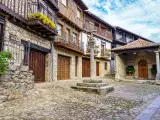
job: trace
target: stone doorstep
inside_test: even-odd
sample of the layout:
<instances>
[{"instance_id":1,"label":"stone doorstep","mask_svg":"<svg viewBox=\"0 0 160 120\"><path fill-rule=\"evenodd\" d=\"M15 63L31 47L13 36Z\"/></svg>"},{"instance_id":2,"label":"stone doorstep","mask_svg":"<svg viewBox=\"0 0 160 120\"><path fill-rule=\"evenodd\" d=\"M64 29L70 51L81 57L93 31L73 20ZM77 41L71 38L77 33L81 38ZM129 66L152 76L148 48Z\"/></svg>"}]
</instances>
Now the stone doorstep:
<instances>
[{"instance_id":1,"label":"stone doorstep","mask_svg":"<svg viewBox=\"0 0 160 120\"><path fill-rule=\"evenodd\" d=\"M156 80L156 84L159 85L160 85L160 80Z\"/></svg>"},{"instance_id":2,"label":"stone doorstep","mask_svg":"<svg viewBox=\"0 0 160 120\"><path fill-rule=\"evenodd\" d=\"M135 120L151 120L151 119L159 108L160 108L160 95L157 99L156 97L156 100L151 103L144 111L141 112L143 113L141 113L137 116Z\"/></svg>"},{"instance_id":3,"label":"stone doorstep","mask_svg":"<svg viewBox=\"0 0 160 120\"><path fill-rule=\"evenodd\" d=\"M108 86L110 84L104 83L77 83L77 86L90 87L99 87Z\"/></svg>"},{"instance_id":4,"label":"stone doorstep","mask_svg":"<svg viewBox=\"0 0 160 120\"><path fill-rule=\"evenodd\" d=\"M79 90L81 90L89 92L95 92L99 94L104 94L112 91L115 89L111 86L107 86L99 87L89 87L75 86L71 86L71 88Z\"/></svg>"},{"instance_id":5,"label":"stone doorstep","mask_svg":"<svg viewBox=\"0 0 160 120\"><path fill-rule=\"evenodd\" d=\"M83 80L83 83L102 83L102 80Z\"/></svg>"}]
</instances>

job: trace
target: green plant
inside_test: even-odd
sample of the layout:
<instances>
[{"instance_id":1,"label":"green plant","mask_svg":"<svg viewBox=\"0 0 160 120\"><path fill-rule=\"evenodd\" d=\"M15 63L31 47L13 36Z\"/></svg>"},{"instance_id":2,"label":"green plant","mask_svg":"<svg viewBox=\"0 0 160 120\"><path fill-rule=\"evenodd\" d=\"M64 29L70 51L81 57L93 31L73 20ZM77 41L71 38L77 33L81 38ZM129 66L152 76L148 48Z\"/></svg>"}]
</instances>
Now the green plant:
<instances>
[{"instance_id":1,"label":"green plant","mask_svg":"<svg viewBox=\"0 0 160 120\"><path fill-rule=\"evenodd\" d=\"M154 75L156 75L157 74L157 70L156 65L153 65L151 69L151 73Z\"/></svg>"},{"instance_id":2,"label":"green plant","mask_svg":"<svg viewBox=\"0 0 160 120\"><path fill-rule=\"evenodd\" d=\"M11 53L8 51L2 51L4 52L0 52L0 76L6 73L8 69L9 61L9 59L13 58L12 57Z\"/></svg>"},{"instance_id":3,"label":"green plant","mask_svg":"<svg viewBox=\"0 0 160 120\"><path fill-rule=\"evenodd\" d=\"M47 17L47 16L40 12L36 12L38 13L30 14L28 15L28 19L32 20L33 19L38 19L42 22L44 23L42 24L48 25L51 29L55 29L56 27L55 23Z\"/></svg>"},{"instance_id":4,"label":"green plant","mask_svg":"<svg viewBox=\"0 0 160 120\"><path fill-rule=\"evenodd\" d=\"M126 73L129 74L134 74L135 72L134 66L128 66L126 69Z\"/></svg>"},{"instance_id":5,"label":"green plant","mask_svg":"<svg viewBox=\"0 0 160 120\"><path fill-rule=\"evenodd\" d=\"M94 53L97 54L100 52L98 49L94 49Z\"/></svg>"}]
</instances>

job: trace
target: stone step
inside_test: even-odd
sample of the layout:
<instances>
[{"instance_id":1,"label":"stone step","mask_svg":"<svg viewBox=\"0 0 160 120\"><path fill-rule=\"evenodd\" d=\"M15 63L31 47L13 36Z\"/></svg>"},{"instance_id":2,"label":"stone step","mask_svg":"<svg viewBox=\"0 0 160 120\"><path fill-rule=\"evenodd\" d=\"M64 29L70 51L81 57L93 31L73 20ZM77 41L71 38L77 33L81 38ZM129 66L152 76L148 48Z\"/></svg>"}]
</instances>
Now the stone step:
<instances>
[{"instance_id":1,"label":"stone step","mask_svg":"<svg viewBox=\"0 0 160 120\"><path fill-rule=\"evenodd\" d=\"M76 86L72 86L71 88L84 91L89 92L94 92L98 94L106 94L114 90L115 89L111 86L106 86L97 88L99 87L90 87Z\"/></svg>"},{"instance_id":2,"label":"stone step","mask_svg":"<svg viewBox=\"0 0 160 120\"><path fill-rule=\"evenodd\" d=\"M83 83L102 83L102 80L83 80Z\"/></svg>"},{"instance_id":3,"label":"stone step","mask_svg":"<svg viewBox=\"0 0 160 120\"><path fill-rule=\"evenodd\" d=\"M77 83L77 86L90 87L101 87L108 86L110 84L104 83Z\"/></svg>"}]
</instances>

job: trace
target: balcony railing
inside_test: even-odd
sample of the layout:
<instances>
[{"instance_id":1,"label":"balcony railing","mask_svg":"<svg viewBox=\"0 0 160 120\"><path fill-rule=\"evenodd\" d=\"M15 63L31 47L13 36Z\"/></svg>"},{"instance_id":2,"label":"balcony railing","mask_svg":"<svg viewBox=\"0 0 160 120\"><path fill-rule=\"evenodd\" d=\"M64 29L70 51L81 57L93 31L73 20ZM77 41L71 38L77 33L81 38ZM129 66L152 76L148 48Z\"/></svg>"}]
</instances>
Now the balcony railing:
<instances>
[{"instance_id":1,"label":"balcony railing","mask_svg":"<svg viewBox=\"0 0 160 120\"><path fill-rule=\"evenodd\" d=\"M90 31L91 30L96 30L95 34L96 32L96 34L109 39L112 40L113 39L112 34L113 33L108 32L107 29L102 29L99 27L89 23L85 22L84 24L84 28Z\"/></svg>"},{"instance_id":2,"label":"balcony railing","mask_svg":"<svg viewBox=\"0 0 160 120\"><path fill-rule=\"evenodd\" d=\"M51 29L51 27L46 25L44 22L38 19L32 20L28 19L28 16L31 14L39 13L39 12L44 14L46 16L52 21L56 24L55 20L56 20L55 14L52 10L48 5L44 5L44 3L40 2L37 0L35 3L34 0L0 0L0 10L1 10L12 16L13 16L23 22L30 26L32 26L32 30L33 29L37 32L44 33L42 34L47 34L47 36L49 36L55 34L56 34L55 29Z\"/></svg>"},{"instance_id":3,"label":"balcony railing","mask_svg":"<svg viewBox=\"0 0 160 120\"><path fill-rule=\"evenodd\" d=\"M12 57L11 61L9 62L12 64L19 64L28 65L28 61L29 61L28 59L29 57L27 53L29 53L28 50L29 50L29 46L25 45L27 46L25 46L19 41L13 39L7 38L1 38L0 41L0 51L9 51L11 53Z\"/></svg>"},{"instance_id":4,"label":"balcony railing","mask_svg":"<svg viewBox=\"0 0 160 120\"><path fill-rule=\"evenodd\" d=\"M65 15L65 19L66 18L73 23L75 24L73 25L75 25L82 29L83 27L83 20L77 17L77 13L75 9L75 7L73 7L73 9L67 6L66 7L63 3L62 4L60 0L58 4L59 6L59 11L64 17Z\"/></svg>"},{"instance_id":5,"label":"balcony railing","mask_svg":"<svg viewBox=\"0 0 160 120\"><path fill-rule=\"evenodd\" d=\"M77 39L70 35L66 35L68 34L64 32L62 32L61 35L56 36L55 43L55 45L69 49L75 51L82 53L83 53L83 49L84 51L83 46L83 42L78 39Z\"/></svg>"},{"instance_id":6,"label":"balcony railing","mask_svg":"<svg viewBox=\"0 0 160 120\"><path fill-rule=\"evenodd\" d=\"M101 55L99 56L103 57L107 57L107 58L111 57L111 51L108 49L101 49Z\"/></svg>"}]
</instances>

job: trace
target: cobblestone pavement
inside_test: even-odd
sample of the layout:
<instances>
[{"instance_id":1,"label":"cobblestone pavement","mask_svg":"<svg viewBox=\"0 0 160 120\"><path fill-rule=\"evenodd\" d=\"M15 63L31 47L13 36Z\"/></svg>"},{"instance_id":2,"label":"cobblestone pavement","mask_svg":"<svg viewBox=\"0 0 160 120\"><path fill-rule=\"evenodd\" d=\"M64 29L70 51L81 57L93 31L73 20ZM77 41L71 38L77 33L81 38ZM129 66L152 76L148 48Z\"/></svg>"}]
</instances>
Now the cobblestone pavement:
<instances>
[{"instance_id":1,"label":"cobblestone pavement","mask_svg":"<svg viewBox=\"0 0 160 120\"><path fill-rule=\"evenodd\" d=\"M152 85L144 85L128 83L121 83L110 81L104 81L111 84L115 87L115 91L106 95L100 95L79 91L75 91L69 87L77 82L69 81L67 82L47 83L38 85L32 90L28 92L24 98L20 99L14 100L0 104L0 120L133 120L145 107L153 101L154 97L156 97L160 91L160 87Z\"/></svg>"}]
</instances>

